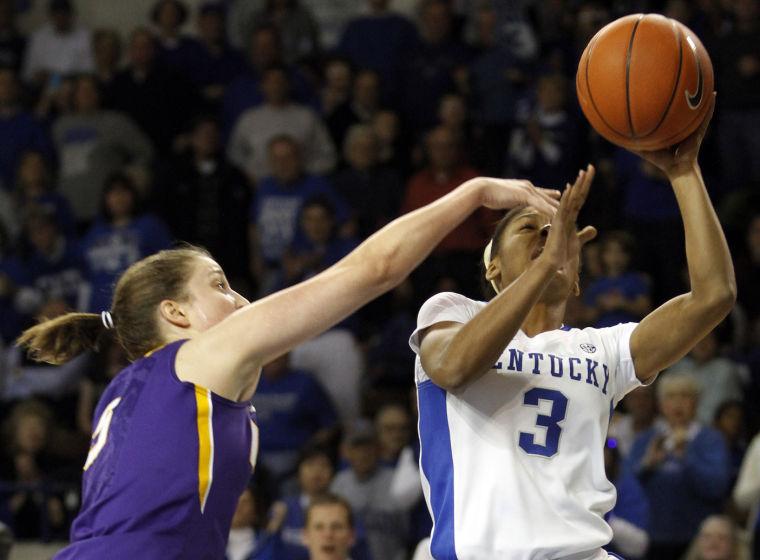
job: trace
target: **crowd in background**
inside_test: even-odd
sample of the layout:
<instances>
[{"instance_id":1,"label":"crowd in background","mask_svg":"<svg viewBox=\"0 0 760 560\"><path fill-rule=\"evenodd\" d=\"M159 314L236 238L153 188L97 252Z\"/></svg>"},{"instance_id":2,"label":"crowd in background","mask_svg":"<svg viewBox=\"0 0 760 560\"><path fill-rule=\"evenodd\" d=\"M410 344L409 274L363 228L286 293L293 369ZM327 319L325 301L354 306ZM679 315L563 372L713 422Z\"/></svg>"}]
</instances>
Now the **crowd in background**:
<instances>
[{"instance_id":1,"label":"crowd in background","mask_svg":"<svg viewBox=\"0 0 760 560\"><path fill-rule=\"evenodd\" d=\"M362 11L347 15L342 2L284 0L207 2L191 10L179 0L159 0L140 26L124 37L112 29L88 29L73 0L50 0L45 24L24 34L15 25L19 1L0 0L0 423L0 519L18 540L64 540L79 503L79 481L92 430L92 412L104 387L127 362L119 347L111 342L60 367L34 363L12 344L20 332L38 319L76 310L98 312L109 309L114 282L131 263L180 241L205 246L222 265L234 288L252 300L310 277L334 263L388 221L432 201L477 174L526 178L541 186L560 188L588 161L598 166L597 178L580 222L597 225L601 237L583 251L582 296L571 301L565 322L572 326L608 326L639 319L666 299L687 290L680 214L668 182L653 166L599 139L582 117L574 93L574 74L582 49L600 26L625 13L657 11L686 23L704 42L717 71L717 111L699 159L733 254L739 290L736 311L653 386L631 392L616 412L605 451L609 477L618 488L618 502L608 519L616 534L611 547L630 559L738 560L747 542L757 536L753 558L760 558L760 435L760 347L760 2L756 0L496 0L488 1L420 0L412 18L395 12L389 0L354 2ZM481 210L458 227L404 284L331 330L265 367L254 399L261 436L258 466L233 522L228 559L309 558L303 535L306 508L328 490L346 500L355 514L354 560L408 559L432 528L418 476L413 357L408 342L421 301L445 289L481 298L479 261L498 214Z\"/></svg>"}]
</instances>

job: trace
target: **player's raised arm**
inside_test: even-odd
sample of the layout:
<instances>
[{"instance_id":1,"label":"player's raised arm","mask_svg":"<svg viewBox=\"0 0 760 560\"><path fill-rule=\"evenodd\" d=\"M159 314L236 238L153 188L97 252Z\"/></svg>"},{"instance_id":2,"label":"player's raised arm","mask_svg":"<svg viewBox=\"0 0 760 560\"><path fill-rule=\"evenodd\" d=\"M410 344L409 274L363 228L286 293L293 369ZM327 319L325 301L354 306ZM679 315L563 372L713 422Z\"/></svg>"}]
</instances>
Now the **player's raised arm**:
<instances>
[{"instance_id":1,"label":"player's raised arm","mask_svg":"<svg viewBox=\"0 0 760 560\"><path fill-rule=\"evenodd\" d=\"M435 202L395 220L373 235L338 263L310 280L269 296L244 307L214 327L195 336L181 348L177 358L177 371L182 378L202 384L223 395L238 400L250 397L258 378L257 369L263 364L332 326L371 300L401 282L445 236L480 206L501 209L529 203L552 215L558 205L558 192L535 188L527 181L478 178L469 181Z\"/></svg>"},{"instance_id":2,"label":"player's raised arm","mask_svg":"<svg viewBox=\"0 0 760 560\"><path fill-rule=\"evenodd\" d=\"M709 124L715 102L713 97L712 107L699 129L677 148L639 154L662 170L668 177L676 196L684 224L689 278L691 290L670 300L646 316L631 334L630 346L637 377L645 382L684 356L731 311L736 299L736 285L731 257L723 232L708 195L697 160L700 145Z\"/></svg>"},{"instance_id":3,"label":"player's raised arm","mask_svg":"<svg viewBox=\"0 0 760 560\"><path fill-rule=\"evenodd\" d=\"M593 228L586 228L580 233L576 233L576 217L587 197L595 170L591 166L580 172L574 185L568 186L563 194L559 209L551 222L542 228L539 221L549 219L529 207L524 216L518 215L508 227L513 229L517 244L524 245L531 254L540 253L514 281L494 276L496 268L489 267L485 277L496 285L503 285L497 296L467 323L445 322L436 323L421 333L420 356L423 368L434 383L447 390L455 390L482 376L490 369L515 335L558 271L564 267L576 269L580 244L591 239L596 233ZM521 257L516 253L513 258L518 261ZM517 248L514 253L524 252Z\"/></svg>"}]
</instances>

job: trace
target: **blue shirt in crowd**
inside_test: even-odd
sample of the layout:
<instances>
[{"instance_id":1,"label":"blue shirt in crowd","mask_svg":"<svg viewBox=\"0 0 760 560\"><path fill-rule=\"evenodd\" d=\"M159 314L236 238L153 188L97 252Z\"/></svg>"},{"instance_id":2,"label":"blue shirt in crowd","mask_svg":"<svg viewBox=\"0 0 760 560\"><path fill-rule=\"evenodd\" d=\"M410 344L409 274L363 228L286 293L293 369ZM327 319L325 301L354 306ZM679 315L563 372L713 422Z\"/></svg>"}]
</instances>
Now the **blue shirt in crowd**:
<instances>
[{"instance_id":1,"label":"blue shirt in crowd","mask_svg":"<svg viewBox=\"0 0 760 560\"><path fill-rule=\"evenodd\" d=\"M113 290L120 274L135 262L160 250L169 248L171 244L171 235L163 223L157 218L151 215L143 215L135 218L125 226L115 226L102 219L96 222L88 232L82 241L82 253L86 268L91 291L88 306L89 311L96 312L110 309Z\"/></svg>"}]
</instances>

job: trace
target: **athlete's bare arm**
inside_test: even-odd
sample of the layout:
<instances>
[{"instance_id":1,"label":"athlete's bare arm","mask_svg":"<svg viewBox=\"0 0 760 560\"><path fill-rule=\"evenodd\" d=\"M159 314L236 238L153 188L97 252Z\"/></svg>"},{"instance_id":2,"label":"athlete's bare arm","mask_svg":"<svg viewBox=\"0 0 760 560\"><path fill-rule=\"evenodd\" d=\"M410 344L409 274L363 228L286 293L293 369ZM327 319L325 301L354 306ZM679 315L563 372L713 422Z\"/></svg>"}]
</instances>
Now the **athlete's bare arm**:
<instances>
[{"instance_id":1,"label":"athlete's bare arm","mask_svg":"<svg viewBox=\"0 0 760 560\"><path fill-rule=\"evenodd\" d=\"M580 173L576 182L564 192L559 208L552 221L552 226L543 251L531 264L526 271L488 303L475 317L466 323L446 322L437 323L421 333L420 357L424 370L434 383L449 391L453 391L484 375L493 365L515 335L553 276L566 262L570 254L577 258L578 246L584 239L578 239L575 223L579 211L586 199L594 174L594 168L589 166L588 170ZM584 230L583 235L593 235L590 230Z\"/></svg>"},{"instance_id":2,"label":"athlete's bare arm","mask_svg":"<svg viewBox=\"0 0 760 560\"><path fill-rule=\"evenodd\" d=\"M671 299L645 317L632 333L630 346L637 377L646 382L685 355L731 311L736 299L736 285L731 257L723 232L708 195L697 160L698 151L710 120L715 101L713 106L698 131L680 145L677 151L666 150L639 154L666 173L674 190L684 223L688 268L691 291Z\"/></svg>"},{"instance_id":3,"label":"athlete's bare arm","mask_svg":"<svg viewBox=\"0 0 760 560\"><path fill-rule=\"evenodd\" d=\"M257 382L260 367L299 344L321 333L376 297L400 283L448 233L460 224L479 206L501 209L523 204L536 205L549 214L556 211L559 193L537 188L526 181L478 178L465 183L451 193L433 203L395 220L373 235L338 263L311 279L246 306L210 329L194 337L181 348L177 358L177 367L183 379L201 384L224 396L236 400L250 399Z\"/></svg>"}]
</instances>

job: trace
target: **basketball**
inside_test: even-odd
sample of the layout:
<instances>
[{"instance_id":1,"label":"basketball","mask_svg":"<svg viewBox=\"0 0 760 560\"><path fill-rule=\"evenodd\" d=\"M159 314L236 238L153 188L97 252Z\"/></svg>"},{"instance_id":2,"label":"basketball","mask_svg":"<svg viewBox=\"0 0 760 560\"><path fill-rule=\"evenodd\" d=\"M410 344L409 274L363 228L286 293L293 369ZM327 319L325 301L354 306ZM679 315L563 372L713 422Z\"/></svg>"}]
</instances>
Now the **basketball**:
<instances>
[{"instance_id":1,"label":"basketball","mask_svg":"<svg viewBox=\"0 0 760 560\"><path fill-rule=\"evenodd\" d=\"M657 150L679 143L697 129L710 107L710 100L714 87L713 68L708 53L696 35L681 23L657 14L636 14L620 18L602 28L590 41L582 54L576 76L576 90L582 110L591 125L602 137L619 146L633 150Z\"/></svg>"}]
</instances>

